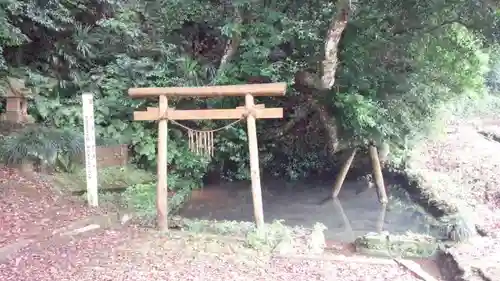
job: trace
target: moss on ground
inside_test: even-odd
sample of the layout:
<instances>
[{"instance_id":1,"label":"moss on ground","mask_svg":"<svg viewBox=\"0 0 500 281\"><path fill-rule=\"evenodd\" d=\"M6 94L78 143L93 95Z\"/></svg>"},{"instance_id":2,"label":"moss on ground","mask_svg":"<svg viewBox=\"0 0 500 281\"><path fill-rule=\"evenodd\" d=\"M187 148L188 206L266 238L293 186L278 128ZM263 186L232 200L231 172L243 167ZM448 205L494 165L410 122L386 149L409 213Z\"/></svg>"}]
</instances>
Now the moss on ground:
<instances>
[{"instance_id":1,"label":"moss on ground","mask_svg":"<svg viewBox=\"0 0 500 281\"><path fill-rule=\"evenodd\" d=\"M186 232L203 235L209 235L224 236L241 241L246 248L254 249L264 253L295 254L322 253L326 245L325 238L323 232L326 229L323 224L317 223L311 228L307 228L298 226L294 227L290 227L283 224L282 220L276 220L269 224L266 223L262 229L257 229L254 223L249 222L227 221L203 220L189 219L176 216L170 218L170 227L175 227L180 228Z\"/></svg>"},{"instance_id":2,"label":"moss on ground","mask_svg":"<svg viewBox=\"0 0 500 281\"><path fill-rule=\"evenodd\" d=\"M475 224L474 212L467 206L466 202L458 196L452 191L461 190L457 183L452 180L447 174L423 168L417 169L409 167L404 170L390 173L394 180L398 183L411 194L411 199L420 205L432 215L436 218L439 223L441 240L460 242L465 241L478 233Z\"/></svg>"},{"instance_id":3,"label":"moss on ground","mask_svg":"<svg viewBox=\"0 0 500 281\"><path fill-rule=\"evenodd\" d=\"M137 168L131 165L119 167L108 167L98 170L98 180L99 200L101 206L120 210L124 209L131 210L130 202L130 198L126 198L131 194L125 194L129 187L144 184L149 184L153 185L155 181L154 175L149 172ZM61 193L80 196L81 200L86 200L86 176L84 167L80 167L71 173L55 173L50 179Z\"/></svg>"},{"instance_id":4,"label":"moss on ground","mask_svg":"<svg viewBox=\"0 0 500 281\"><path fill-rule=\"evenodd\" d=\"M138 184L148 183L156 181L154 175L147 171L139 169L131 165L120 167L109 167L101 169L98 169L98 186L99 190L123 189ZM73 192L84 191L86 188L86 175L84 167L77 169L72 173L58 173L54 175L54 179L65 191Z\"/></svg>"}]
</instances>

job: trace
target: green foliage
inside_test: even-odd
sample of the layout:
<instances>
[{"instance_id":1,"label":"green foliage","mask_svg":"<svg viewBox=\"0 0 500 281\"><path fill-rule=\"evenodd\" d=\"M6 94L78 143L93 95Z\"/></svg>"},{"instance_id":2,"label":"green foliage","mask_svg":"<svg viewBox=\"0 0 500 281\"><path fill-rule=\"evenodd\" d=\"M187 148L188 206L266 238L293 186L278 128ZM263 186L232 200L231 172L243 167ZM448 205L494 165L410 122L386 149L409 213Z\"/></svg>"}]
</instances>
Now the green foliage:
<instances>
[{"instance_id":1,"label":"green foliage","mask_svg":"<svg viewBox=\"0 0 500 281\"><path fill-rule=\"evenodd\" d=\"M143 184L137 184L129 187L122 195L123 200L127 206L129 208L135 211L140 217L154 217L156 214L156 183L145 183ZM189 197L192 187L190 187L188 182L172 180L169 177L169 187L179 190L174 195L168 198L168 208L169 214L175 214L186 201Z\"/></svg>"},{"instance_id":2,"label":"green foliage","mask_svg":"<svg viewBox=\"0 0 500 281\"><path fill-rule=\"evenodd\" d=\"M120 167L107 167L98 169L97 173L98 183L98 190L109 190L125 188L139 184L143 184L150 183L155 181L155 176L149 172L135 167L131 165ZM85 168L80 165L77 165L74 170L69 173L56 173L56 181L66 189L71 191L84 190L86 189L86 173Z\"/></svg>"},{"instance_id":3,"label":"green foliage","mask_svg":"<svg viewBox=\"0 0 500 281\"><path fill-rule=\"evenodd\" d=\"M229 221L218 221L191 219L184 218L180 218L182 222L183 229L190 232L197 233L209 233L221 235L226 235L230 236L243 237L248 233L255 230L255 224L251 222Z\"/></svg>"},{"instance_id":4,"label":"green foliage","mask_svg":"<svg viewBox=\"0 0 500 281\"><path fill-rule=\"evenodd\" d=\"M292 238L292 230L283 224L283 221L273 221L273 223L261 229L255 229L247 233L246 238L246 244L248 247L261 250L265 249L272 250L279 246L278 245L284 241L291 244Z\"/></svg>"},{"instance_id":5,"label":"green foliage","mask_svg":"<svg viewBox=\"0 0 500 281\"><path fill-rule=\"evenodd\" d=\"M345 64L353 63L359 67L366 67L362 72L367 77L360 77L354 73L340 72L342 83L346 83L345 91L334 97L337 107L341 110L339 114L345 129L353 135L364 140L386 140L400 145L427 133L431 125L443 108L463 98L478 98L484 91L484 79L488 63L488 55L481 47L480 43L471 32L460 26L453 25L431 34L419 34L411 37L397 45L381 46L367 53L361 48L344 49L342 56L345 60ZM370 37L366 38L358 36L352 39L353 44L361 46L369 43ZM389 48L397 48L401 57L393 58L387 56L397 50ZM365 85L360 88L358 83L349 84L356 79L362 79ZM378 52L380 56L372 58Z\"/></svg>"},{"instance_id":6,"label":"green foliage","mask_svg":"<svg viewBox=\"0 0 500 281\"><path fill-rule=\"evenodd\" d=\"M486 76L486 85L491 93L499 93L500 91L500 58L499 60L500 51L499 46L495 46L495 48L492 48L489 64L490 68L488 73Z\"/></svg>"},{"instance_id":7,"label":"green foliage","mask_svg":"<svg viewBox=\"0 0 500 281\"><path fill-rule=\"evenodd\" d=\"M154 183L144 183L130 186L122 196L128 207L130 207L135 211L140 214L146 216L153 216L156 212L155 205L156 207L156 188Z\"/></svg>"},{"instance_id":8,"label":"green foliage","mask_svg":"<svg viewBox=\"0 0 500 281\"><path fill-rule=\"evenodd\" d=\"M246 131L241 125L241 123L228 129L217 136L214 142L217 148L217 153L215 161L221 168L221 177L230 180L236 179L237 180L244 180L250 178L248 155L249 152Z\"/></svg>"},{"instance_id":9,"label":"green foliage","mask_svg":"<svg viewBox=\"0 0 500 281\"><path fill-rule=\"evenodd\" d=\"M284 224L284 220L274 220L271 224L266 224L260 229L256 228L255 224L250 222L222 221L198 220L194 220L178 217L171 219L181 226L183 230L196 233L208 233L218 235L225 235L243 241L245 247L254 249L261 253L278 252L282 254L287 253L308 253L312 252L317 253L314 248L317 246L324 247L324 236L323 232L325 228L323 224L317 222L312 228L296 227L290 227Z\"/></svg>"},{"instance_id":10,"label":"green foliage","mask_svg":"<svg viewBox=\"0 0 500 281\"><path fill-rule=\"evenodd\" d=\"M285 107L286 112L300 111L310 95L332 112L343 130L342 139L346 142L366 142L370 140L384 140L403 150L415 139L424 136L441 109L466 98L475 98L483 91L485 67L490 44L499 38L499 18L492 5L476 5L477 1L463 0L453 2L439 1L357 1L340 44L337 78L334 88L324 93L303 91L293 78L301 70L320 73L325 35L336 10L335 3L327 1L304 1L258 2L246 0L222 1L59 1L42 2L6 0L0 3L0 80L8 75L25 79L34 92L35 99L30 105L29 112L38 121L57 128L82 129L80 93L94 92L96 110L95 115L98 138L131 145L134 162L148 170L155 170L157 129L151 122L132 122L132 111L156 104L146 99L134 100L126 96L126 90L131 87L185 86L255 82L286 81L291 86L285 99L263 98L267 106ZM262 169L271 174L295 179L328 172L334 162L326 151L326 140L317 116L311 114L282 134L287 120L258 120ZM197 185L208 169L219 170L224 177L231 179L248 179L248 163L247 140L242 125L216 135L218 148L212 163L187 151L185 132L174 126L169 126L169 177L190 182L187 186ZM169 106L180 108L228 108L241 105L241 99L233 98L205 99L169 99ZM241 38L235 54L222 64L227 42L234 34ZM184 122L189 126L199 128L218 128L223 122Z\"/></svg>"},{"instance_id":11,"label":"green foliage","mask_svg":"<svg viewBox=\"0 0 500 281\"><path fill-rule=\"evenodd\" d=\"M7 164L15 163L34 162L54 167L58 166L65 169L69 168L83 151L84 147L83 137L73 131L68 130L51 128L40 126L28 126L21 130L4 137L0 140L0 157L3 162Z\"/></svg>"}]
</instances>

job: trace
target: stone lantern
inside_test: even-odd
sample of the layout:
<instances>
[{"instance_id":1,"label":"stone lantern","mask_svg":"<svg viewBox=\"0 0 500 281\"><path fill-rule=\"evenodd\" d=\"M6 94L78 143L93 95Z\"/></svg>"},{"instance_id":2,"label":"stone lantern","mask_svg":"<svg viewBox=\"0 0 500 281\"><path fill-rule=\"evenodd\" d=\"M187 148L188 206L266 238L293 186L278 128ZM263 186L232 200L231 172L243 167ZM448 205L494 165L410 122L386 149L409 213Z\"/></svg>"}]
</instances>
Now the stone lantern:
<instances>
[{"instance_id":1,"label":"stone lantern","mask_svg":"<svg viewBox=\"0 0 500 281\"><path fill-rule=\"evenodd\" d=\"M26 88L24 80L13 78L8 76L6 80L7 87L5 97L5 113L1 115L1 120L13 123L22 123L31 122L27 112L28 101L30 90Z\"/></svg>"}]
</instances>

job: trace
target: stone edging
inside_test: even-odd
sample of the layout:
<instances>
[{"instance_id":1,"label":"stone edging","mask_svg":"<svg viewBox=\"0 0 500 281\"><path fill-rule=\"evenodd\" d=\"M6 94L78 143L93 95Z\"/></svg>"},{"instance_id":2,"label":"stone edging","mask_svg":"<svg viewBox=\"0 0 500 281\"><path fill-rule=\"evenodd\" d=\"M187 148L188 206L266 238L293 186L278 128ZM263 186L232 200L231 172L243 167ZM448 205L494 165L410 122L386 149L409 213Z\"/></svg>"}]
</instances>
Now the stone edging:
<instances>
[{"instance_id":1,"label":"stone edging","mask_svg":"<svg viewBox=\"0 0 500 281\"><path fill-rule=\"evenodd\" d=\"M420 176L407 170L388 170L388 169L383 172L388 182L398 184L405 183L401 187L409 193L411 200L427 210L430 214L436 218L440 218L447 215L457 214L459 211L457 205L450 204L448 200L441 198L437 198L436 195L429 191L431 188L423 186L426 184L424 179Z\"/></svg>"},{"instance_id":2,"label":"stone edging","mask_svg":"<svg viewBox=\"0 0 500 281\"><path fill-rule=\"evenodd\" d=\"M479 276L475 276L472 278L467 278L466 270L462 268L459 263L456 259L451 253L444 251L440 251L437 260L438 265L440 269L442 275L446 280L453 281L476 281L483 280Z\"/></svg>"},{"instance_id":3,"label":"stone edging","mask_svg":"<svg viewBox=\"0 0 500 281\"><path fill-rule=\"evenodd\" d=\"M458 202L452 198L448 198L438 197L432 190L431 184L416 172L411 170L399 171L384 171L387 176L388 182L398 184L409 193L412 200L427 210L433 216L438 219L447 216L459 216L463 213L460 202ZM483 277L481 273L474 270L470 265L461 263L458 257L454 255L452 251L441 247L438 251L437 261L443 276L446 280L455 281L467 281L490 280L490 278ZM476 234L485 235L478 229L474 221L464 216L464 219L468 219L466 225L474 225ZM454 184L451 180L446 178L446 175L441 174L440 180L448 180L447 184Z\"/></svg>"}]
</instances>

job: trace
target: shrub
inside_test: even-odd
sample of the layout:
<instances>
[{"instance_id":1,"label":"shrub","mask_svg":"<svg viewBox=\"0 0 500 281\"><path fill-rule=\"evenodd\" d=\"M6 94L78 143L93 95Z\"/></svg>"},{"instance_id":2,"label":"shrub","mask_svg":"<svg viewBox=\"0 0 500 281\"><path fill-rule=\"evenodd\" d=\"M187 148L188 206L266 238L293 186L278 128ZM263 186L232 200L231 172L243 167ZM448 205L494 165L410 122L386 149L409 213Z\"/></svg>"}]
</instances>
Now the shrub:
<instances>
[{"instance_id":1,"label":"shrub","mask_svg":"<svg viewBox=\"0 0 500 281\"><path fill-rule=\"evenodd\" d=\"M69 130L53 128L41 126L29 126L2 138L0 141L0 160L6 164L17 164L29 162L34 162L43 165L54 167L59 167L68 170L73 165L79 154L83 152L84 148L84 142L83 137L79 134Z\"/></svg>"}]
</instances>

